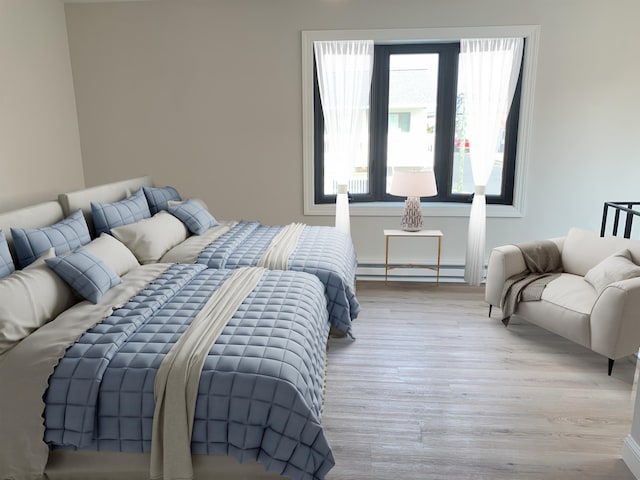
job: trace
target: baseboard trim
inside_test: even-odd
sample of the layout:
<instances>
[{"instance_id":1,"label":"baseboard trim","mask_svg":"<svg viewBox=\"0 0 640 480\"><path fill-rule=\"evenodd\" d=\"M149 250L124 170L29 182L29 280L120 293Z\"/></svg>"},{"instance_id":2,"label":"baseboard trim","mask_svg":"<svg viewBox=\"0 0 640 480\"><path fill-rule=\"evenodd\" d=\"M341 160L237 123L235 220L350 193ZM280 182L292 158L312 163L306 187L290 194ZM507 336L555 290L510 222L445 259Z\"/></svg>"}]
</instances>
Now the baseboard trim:
<instances>
[{"instance_id":1,"label":"baseboard trim","mask_svg":"<svg viewBox=\"0 0 640 480\"><path fill-rule=\"evenodd\" d=\"M413 281L436 282L436 276L435 265L428 265L432 268L395 268L389 271L388 279L391 281ZM385 265L376 263L359 263L356 274L358 280L385 281ZM444 264L440 266L440 282L449 283L464 283L464 265ZM397 264L390 264L391 268Z\"/></svg>"},{"instance_id":2,"label":"baseboard trim","mask_svg":"<svg viewBox=\"0 0 640 480\"><path fill-rule=\"evenodd\" d=\"M623 453L622 457L625 463L630 470L632 472L636 479L640 479L640 447L633 437L628 434L624 441Z\"/></svg>"}]
</instances>

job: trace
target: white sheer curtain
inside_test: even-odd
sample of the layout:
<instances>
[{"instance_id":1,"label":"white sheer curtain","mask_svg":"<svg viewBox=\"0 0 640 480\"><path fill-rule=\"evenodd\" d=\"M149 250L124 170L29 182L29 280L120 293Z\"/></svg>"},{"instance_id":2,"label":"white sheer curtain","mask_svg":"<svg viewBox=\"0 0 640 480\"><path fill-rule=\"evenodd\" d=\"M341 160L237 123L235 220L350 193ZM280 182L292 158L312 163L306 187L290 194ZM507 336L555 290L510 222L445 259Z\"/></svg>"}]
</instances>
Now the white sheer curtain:
<instances>
[{"instance_id":1,"label":"white sheer curtain","mask_svg":"<svg viewBox=\"0 0 640 480\"><path fill-rule=\"evenodd\" d=\"M470 148L470 158L475 190L470 213L465 270L465 281L472 285L479 285L482 281L486 235L486 206L485 189L494 166L501 132L512 101L519 73L523 49L523 38L499 38L497 39L461 39L460 67L467 113L467 129Z\"/></svg>"},{"instance_id":2,"label":"white sheer curtain","mask_svg":"<svg viewBox=\"0 0 640 480\"><path fill-rule=\"evenodd\" d=\"M348 195L348 182L353 170L353 158L358 154L363 130L367 127L374 47L373 40L359 40L357 41L336 41L314 42L314 48L321 101L323 108L328 148L337 167L335 176L338 186L336 202L336 228L350 234L350 225Z\"/></svg>"}]
</instances>

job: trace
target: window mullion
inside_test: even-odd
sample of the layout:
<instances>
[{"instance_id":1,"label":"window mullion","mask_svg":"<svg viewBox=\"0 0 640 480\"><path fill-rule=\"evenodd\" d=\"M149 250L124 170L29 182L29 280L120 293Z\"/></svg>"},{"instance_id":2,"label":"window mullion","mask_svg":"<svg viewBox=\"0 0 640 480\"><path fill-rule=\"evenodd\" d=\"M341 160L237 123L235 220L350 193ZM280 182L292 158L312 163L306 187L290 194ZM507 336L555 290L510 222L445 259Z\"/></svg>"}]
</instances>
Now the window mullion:
<instances>
[{"instance_id":1,"label":"window mullion","mask_svg":"<svg viewBox=\"0 0 640 480\"><path fill-rule=\"evenodd\" d=\"M387 46L375 45L374 62L370 108L370 169L371 173L370 186L373 197L376 201L384 201L386 196L387 140L388 122L389 62L389 50Z\"/></svg>"},{"instance_id":2,"label":"window mullion","mask_svg":"<svg viewBox=\"0 0 640 480\"><path fill-rule=\"evenodd\" d=\"M452 176L454 148L456 103L458 70L458 64L459 44L450 44L441 50L440 55L438 86L438 98L436 118L436 134L434 171L438 187L438 195L429 199L433 201L451 201Z\"/></svg>"}]
</instances>

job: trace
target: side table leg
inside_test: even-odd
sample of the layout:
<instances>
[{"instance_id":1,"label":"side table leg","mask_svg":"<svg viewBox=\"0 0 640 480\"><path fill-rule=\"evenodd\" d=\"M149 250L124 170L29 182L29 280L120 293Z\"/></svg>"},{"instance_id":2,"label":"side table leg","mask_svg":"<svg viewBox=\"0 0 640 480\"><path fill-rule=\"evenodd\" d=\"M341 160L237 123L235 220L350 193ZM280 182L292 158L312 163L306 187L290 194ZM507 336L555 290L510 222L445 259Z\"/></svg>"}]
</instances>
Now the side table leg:
<instances>
[{"instance_id":1,"label":"side table leg","mask_svg":"<svg viewBox=\"0 0 640 480\"><path fill-rule=\"evenodd\" d=\"M388 281L388 269L389 263L388 265L389 251L389 236L386 236L386 246L385 265L385 283L389 282Z\"/></svg>"},{"instance_id":2,"label":"side table leg","mask_svg":"<svg viewBox=\"0 0 640 480\"><path fill-rule=\"evenodd\" d=\"M437 285L439 285L440 268L441 248L441 244L442 238L440 235L438 238L438 243L437 262Z\"/></svg>"}]
</instances>

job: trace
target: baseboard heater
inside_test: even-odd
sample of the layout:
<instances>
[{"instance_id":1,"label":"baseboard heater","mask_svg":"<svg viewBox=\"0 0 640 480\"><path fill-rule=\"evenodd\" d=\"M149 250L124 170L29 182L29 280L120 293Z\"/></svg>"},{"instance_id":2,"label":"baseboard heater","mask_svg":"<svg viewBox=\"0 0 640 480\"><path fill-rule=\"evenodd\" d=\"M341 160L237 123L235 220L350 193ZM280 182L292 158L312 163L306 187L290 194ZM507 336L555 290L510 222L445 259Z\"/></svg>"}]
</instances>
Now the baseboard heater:
<instances>
[{"instance_id":1,"label":"baseboard heater","mask_svg":"<svg viewBox=\"0 0 640 480\"><path fill-rule=\"evenodd\" d=\"M436 271L426 268L397 268L389 271L388 277L389 281L411 281L436 282ZM358 280L385 281L385 264L377 263L359 263L356 274ZM440 269L440 282L455 283L464 283L464 265L441 264ZM390 267L395 266L400 264L389 264ZM428 266L435 268L435 265Z\"/></svg>"}]
</instances>

